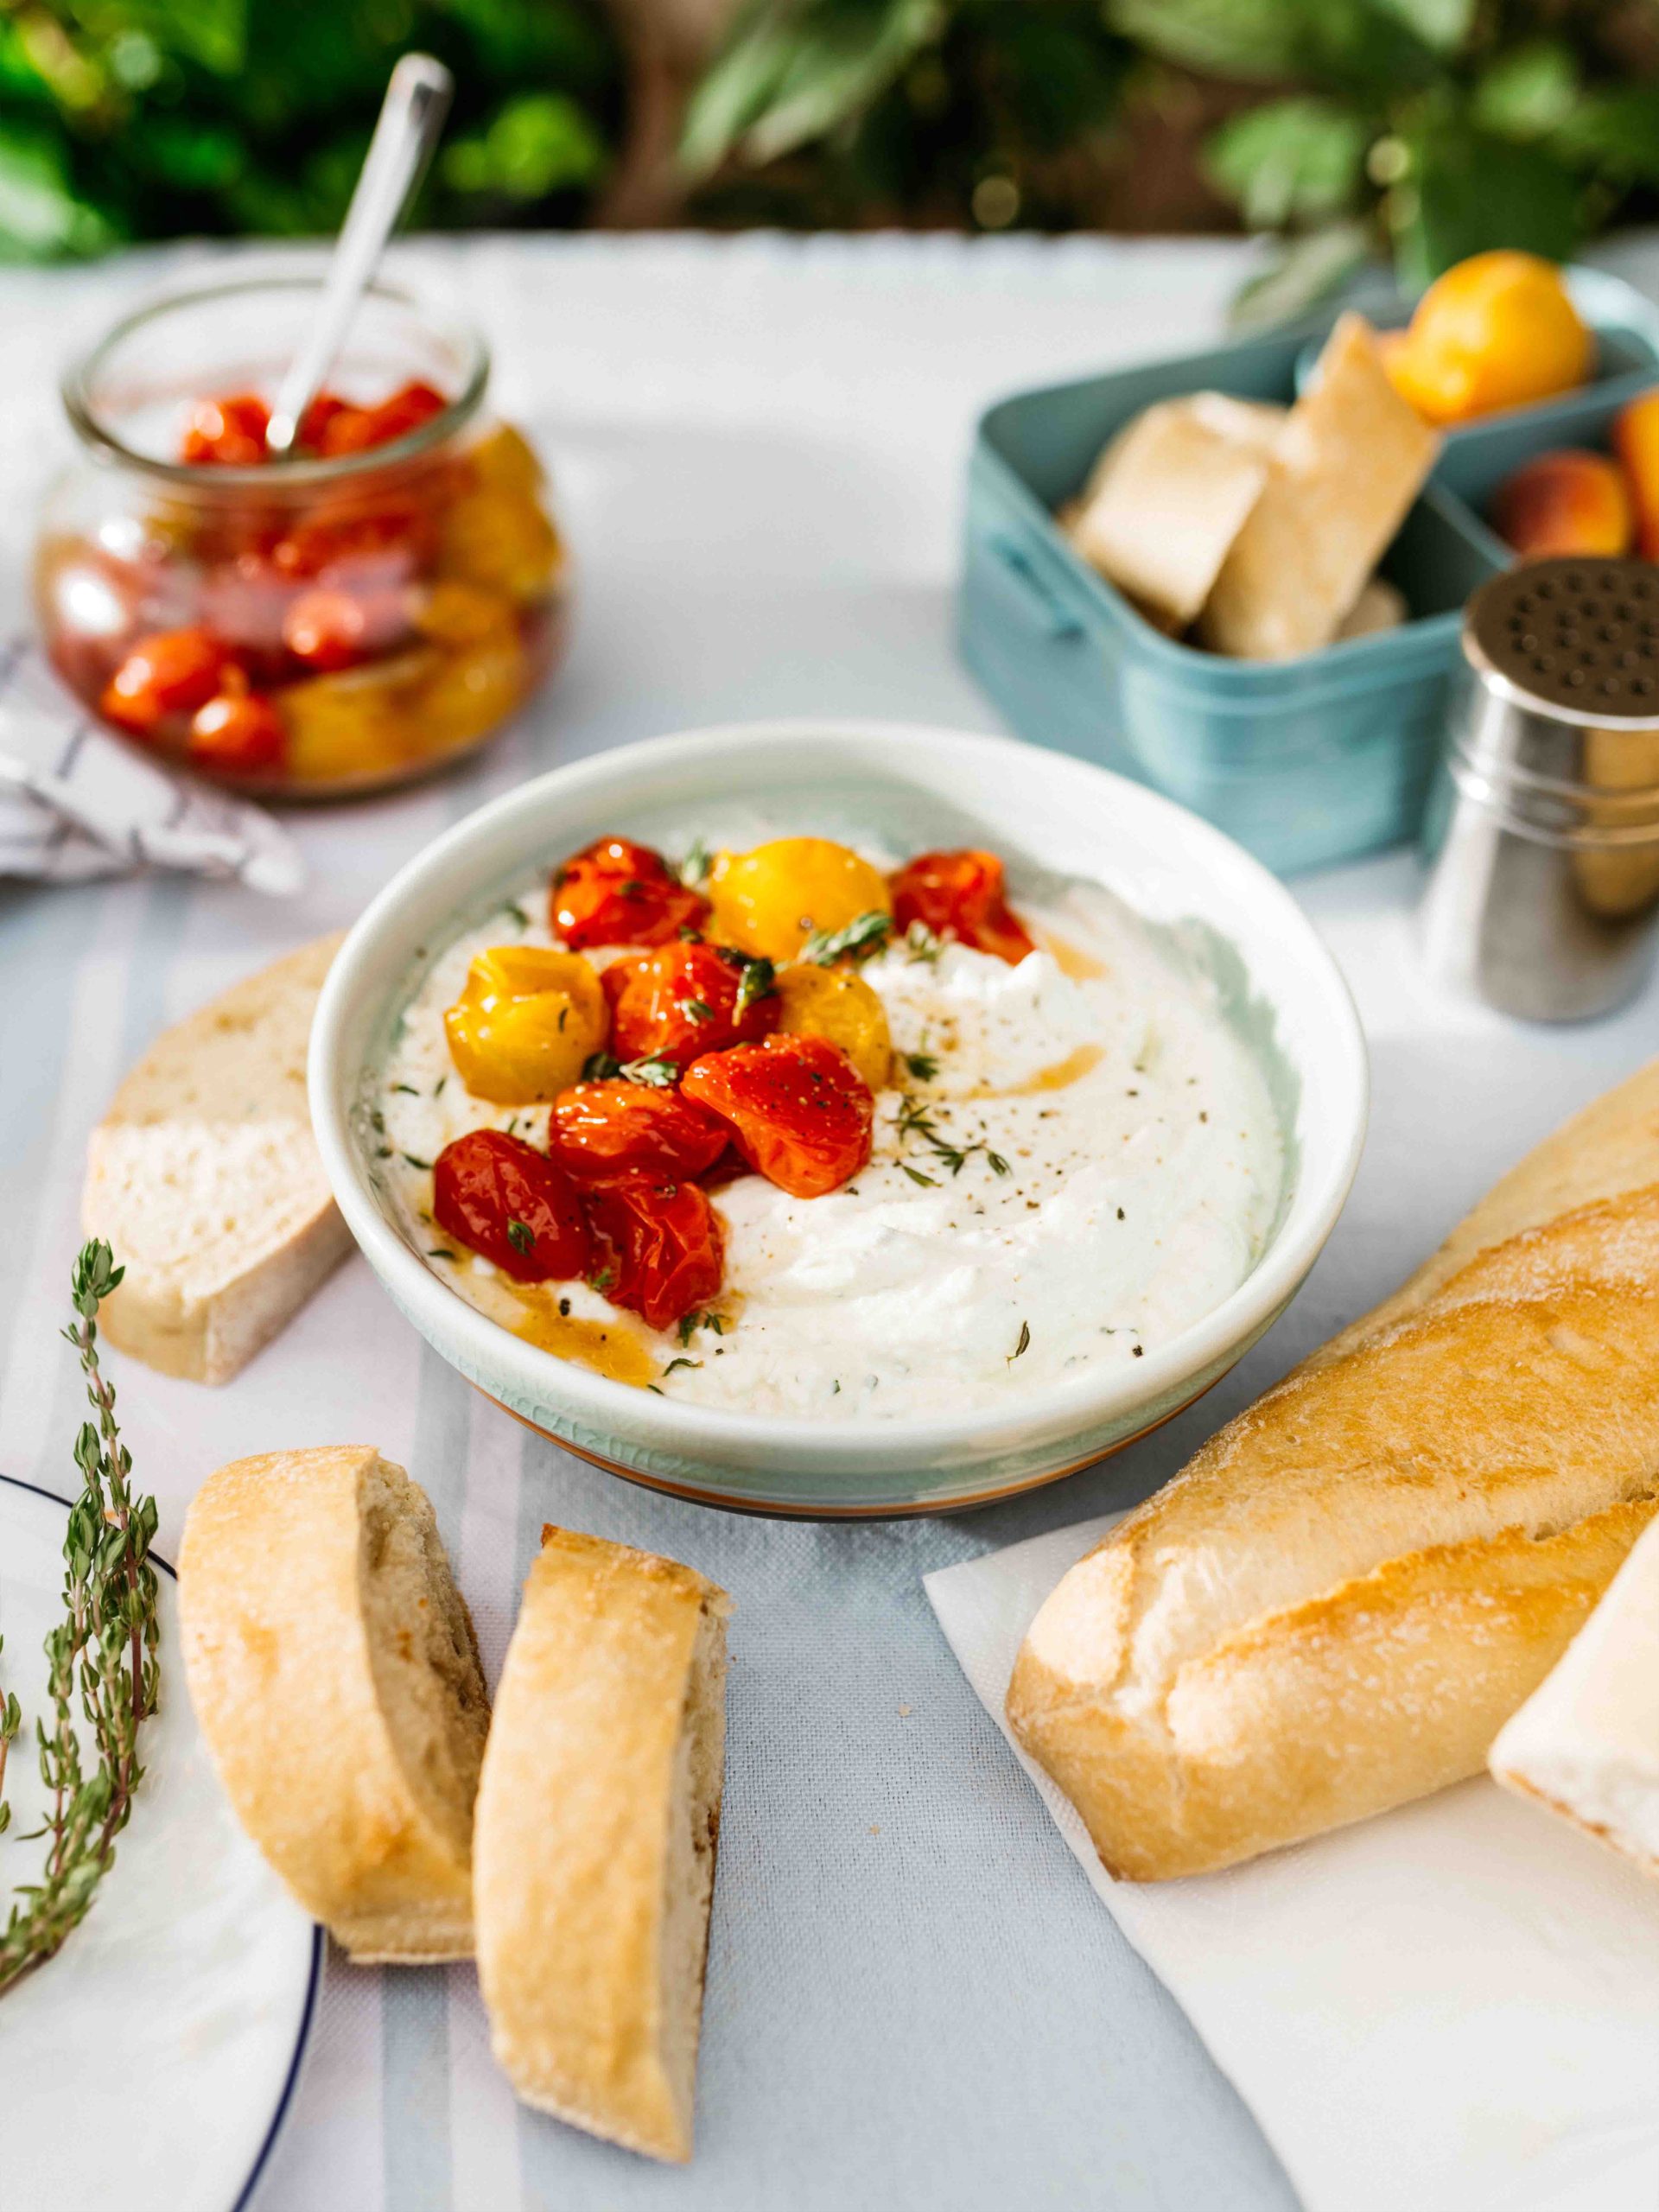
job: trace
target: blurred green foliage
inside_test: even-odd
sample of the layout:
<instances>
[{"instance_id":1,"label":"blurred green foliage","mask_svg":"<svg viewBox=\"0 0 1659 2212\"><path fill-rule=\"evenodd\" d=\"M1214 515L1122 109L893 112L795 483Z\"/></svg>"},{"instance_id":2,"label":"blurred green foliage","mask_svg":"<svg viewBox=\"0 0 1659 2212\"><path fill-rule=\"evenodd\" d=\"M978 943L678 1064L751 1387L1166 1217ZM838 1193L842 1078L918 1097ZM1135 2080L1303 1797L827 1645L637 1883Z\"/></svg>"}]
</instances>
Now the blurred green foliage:
<instances>
[{"instance_id":1,"label":"blurred green foliage","mask_svg":"<svg viewBox=\"0 0 1659 2212\"><path fill-rule=\"evenodd\" d=\"M0 258L89 253L128 238L199 232L324 233L339 223L395 58L414 46L438 54L456 73L457 101L442 152L424 189L416 219L437 226L575 219L610 162L620 112L620 71L607 18L596 0L0 0Z\"/></svg>"},{"instance_id":2,"label":"blurred green foliage","mask_svg":"<svg viewBox=\"0 0 1659 2212\"><path fill-rule=\"evenodd\" d=\"M1101 174L1132 137L1138 113L1169 105L1172 84L1220 86L1236 112L1209 137L1199 155L1211 186L1252 228L1280 234L1285 243L1249 302L1259 313L1287 312L1338 281L1381 242L1411 288L1473 251L1506 244L1563 257L1618 213L1651 213L1659 203L1659 0L747 0L691 104L684 156L715 207L775 180L779 213L869 208L999 227L1097 219Z\"/></svg>"}]
</instances>

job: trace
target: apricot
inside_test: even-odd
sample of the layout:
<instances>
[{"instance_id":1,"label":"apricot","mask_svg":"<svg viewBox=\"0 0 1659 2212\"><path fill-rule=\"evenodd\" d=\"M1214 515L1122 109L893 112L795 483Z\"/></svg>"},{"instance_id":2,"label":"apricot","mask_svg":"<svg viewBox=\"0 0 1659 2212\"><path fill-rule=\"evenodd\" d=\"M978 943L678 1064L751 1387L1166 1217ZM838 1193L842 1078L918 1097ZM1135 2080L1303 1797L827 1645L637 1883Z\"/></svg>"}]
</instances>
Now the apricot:
<instances>
[{"instance_id":1,"label":"apricot","mask_svg":"<svg viewBox=\"0 0 1659 2212\"><path fill-rule=\"evenodd\" d=\"M1542 454L1511 474L1499 486L1492 501L1491 519L1498 533L1523 559L1554 556L1618 556L1630 549L1635 522L1629 487L1621 467L1603 455L1581 449L1565 449Z\"/></svg>"},{"instance_id":2,"label":"apricot","mask_svg":"<svg viewBox=\"0 0 1659 2212\"><path fill-rule=\"evenodd\" d=\"M1625 470L1636 511L1637 550L1645 560L1659 560L1659 387L1631 399L1616 420L1612 433L1613 448Z\"/></svg>"},{"instance_id":3,"label":"apricot","mask_svg":"<svg viewBox=\"0 0 1659 2212\"><path fill-rule=\"evenodd\" d=\"M880 872L845 845L817 837L793 837L772 841L743 854L718 855L707 886L714 906L708 935L741 950L781 962L795 958L810 937L836 932L870 912L892 912L892 895Z\"/></svg>"},{"instance_id":4,"label":"apricot","mask_svg":"<svg viewBox=\"0 0 1659 2212\"><path fill-rule=\"evenodd\" d=\"M1573 306L1559 269L1539 257L1507 249L1475 255L1444 273L1428 288L1414 311L1403 343L1385 347L1383 363L1397 390L1425 419L1436 423L1454 423L1545 398L1585 383L1592 369L1592 340Z\"/></svg>"},{"instance_id":5,"label":"apricot","mask_svg":"<svg viewBox=\"0 0 1659 2212\"><path fill-rule=\"evenodd\" d=\"M806 964L783 969L776 976L775 991L782 1007L778 1026L779 1033L822 1037L844 1052L872 1093L887 1086L891 1076L892 1046L888 1024L881 999L864 979L849 969Z\"/></svg>"},{"instance_id":6,"label":"apricot","mask_svg":"<svg viewBox=\"0 0 1659 2212\"><path fill-rule=\"evenodd\" d=\"M452 1057L469 1092L499 1105L525 1105L551 1099L579 1081L585 1061L603 1045L609 1027L608 1008L597 972L581 955L533 946L497 946L474 957L461 996L445 1013L445 1029Z\"/></svg>"}]
</instances>

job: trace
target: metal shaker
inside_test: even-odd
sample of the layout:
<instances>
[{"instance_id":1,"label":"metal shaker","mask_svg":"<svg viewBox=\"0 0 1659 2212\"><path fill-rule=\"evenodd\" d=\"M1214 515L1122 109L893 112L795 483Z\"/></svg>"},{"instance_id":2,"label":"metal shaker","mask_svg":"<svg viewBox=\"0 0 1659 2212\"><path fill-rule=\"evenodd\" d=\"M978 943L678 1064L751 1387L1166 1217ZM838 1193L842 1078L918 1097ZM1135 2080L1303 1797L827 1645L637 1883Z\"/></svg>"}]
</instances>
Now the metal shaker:
<instances>
[{"instance_id":1,"label":"metal shaker","mask_svg":"<svg viewBox=\"0 0 1659 2212\"><path fill-rule=\"evenodd\" d=\"M1565 557L1528 562L1492 578L1468 602L1447 735L1425 819L1425 852L1431 871L1420 915L1423 957L1432 976L1511 1014L1540 1020L1576 1020L1606 1013L1635 993L1651 966L1659 910L1659 568L1635 560Z\"/></svg>"}]
</instances>

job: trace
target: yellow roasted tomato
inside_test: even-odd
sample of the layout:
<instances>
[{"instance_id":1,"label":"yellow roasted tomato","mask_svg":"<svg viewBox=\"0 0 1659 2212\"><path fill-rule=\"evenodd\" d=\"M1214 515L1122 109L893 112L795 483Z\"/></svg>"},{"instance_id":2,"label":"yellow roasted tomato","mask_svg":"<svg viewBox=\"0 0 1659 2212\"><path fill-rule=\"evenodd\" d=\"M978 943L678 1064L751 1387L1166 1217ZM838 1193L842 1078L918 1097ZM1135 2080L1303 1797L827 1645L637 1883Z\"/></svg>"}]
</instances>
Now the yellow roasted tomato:
<instances>
[{"instance_id":1,"label":"yellow roasted tomato","mask_svg":"<svg viewBox=\"0 0 1659 2212\"><path fill-rule=\"evenodd\" d=\"M811 936L837 932L870 912L892 912L892 898L883 874L845 845L817 837L791 837L770 842L744 854L719 855L707 887L714 906L709 935L742 950L780 962L794 958Z\"/></svg>"},{"instance_id":2,"label":"yellow roasted tomato","mask_svg":"<svg viewBox=\"0 0 1659 2212\"><path fill-rule=\"evenodd\" d=\"M460 999L445 1012L445 1028L452 1056L469 1092L498 1105L523 1105L548 1101L579 1080L585 1060L605 1044L609 1014L597 972L579 955L531 946L498 946L474 956Z\"/></svg>"},{"instance_id":3,"label":"yellow roasted tomato","mask_svg":"<svg viewBox=\"0 0 1659 2212\"><path fill-rule=\"evenodd\" d=\"M852 970L804 964L779 970L774 988L781 1007L779 1033L821 1037L842 1050L873 1093L889 1084L892 1053L890 1033L883 1004L872 987Z\"/></svg>"}]
</instances>

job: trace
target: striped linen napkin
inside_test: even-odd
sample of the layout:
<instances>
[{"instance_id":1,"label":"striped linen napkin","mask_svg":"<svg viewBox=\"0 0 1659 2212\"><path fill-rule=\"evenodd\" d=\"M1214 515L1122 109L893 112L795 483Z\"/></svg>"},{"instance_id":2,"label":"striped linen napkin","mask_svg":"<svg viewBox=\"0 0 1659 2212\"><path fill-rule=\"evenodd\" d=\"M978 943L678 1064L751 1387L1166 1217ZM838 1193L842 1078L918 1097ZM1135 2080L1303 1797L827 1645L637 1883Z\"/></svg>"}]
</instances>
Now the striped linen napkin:
<instances>
[{"instance_id":1,"label":"striped linen napkin","mask_svg":"<svg viewBox=\"0 0 1659 2212\"><path fill-rule=\"evenodd\" d=\"M304 887L305 868L294 842L264 810L222 793L140 753L84 714L48 668L38 647L26 638L0 641L0 875L61 885L156 868L238 880L269 897L292 898Z\"/></svg>"}]
</instances>

